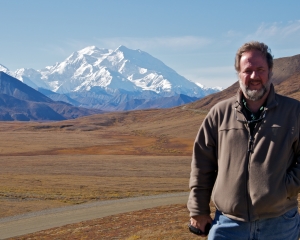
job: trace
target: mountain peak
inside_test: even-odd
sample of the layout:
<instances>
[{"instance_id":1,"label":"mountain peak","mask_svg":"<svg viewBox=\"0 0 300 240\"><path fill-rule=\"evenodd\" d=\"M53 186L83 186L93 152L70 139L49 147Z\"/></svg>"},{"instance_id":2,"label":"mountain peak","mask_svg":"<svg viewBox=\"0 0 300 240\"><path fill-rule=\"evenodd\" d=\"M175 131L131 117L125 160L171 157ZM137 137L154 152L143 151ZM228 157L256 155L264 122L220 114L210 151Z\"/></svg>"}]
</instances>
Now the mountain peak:
<instances>
[{"instance_id":1,"label":"mountain peak","mask_svg":"<svg viewBox=\"0 0 300 240\"><path fill-rule=\"evenodd\" d=\"M142 52L142 51L138 49L130 49L123 45L120 45L115 51L115 52L119 51L124 53L127 54L125 53L129 54L128 53L134 54L132 53L137 54Z\"/></svg>"},{"instance_id":2,"label":"mountain peak","mask_svg":"<svg viewBox=\"0 0 300 240\"><path fill-rule=\"evenodd\" d=\"M129 50L126 46L122 45L120 45L116 50L124 51Z\"/></svg>"},{"instance_id":3,"label":"mountain peak","mask_svg":"<svg viewBox=\"0 0 300 240\"><path fill-rule=\"evenodd\" d=\"M90 54L96 51L99 50L96 46L89 46L87 47L86 47L78 51L79 54L83 54L92 55Z\"/></svg>"},{"instance_id":4,"label":"mountain peak","mask_svg":"<svg viewBox=\"0 0 300 240\"><path fill-rule=\"evenodd\" d=\"M5 72L9 72L9 69L3 65L1 63L0 66L0 71Z\"/></svg>"},{"instance_id":5,"label":"mountain peak","mask_svg":"<svg viewBox=\"0 0 300 240\"><path fill-rule=\"evenodd\" d=\"M78 51L77 53L80 55L99 55L108 54L112 52L113 51L109 49L99 48L95 46L89 46L85 48Z\"/></svg>"}]
</instances>

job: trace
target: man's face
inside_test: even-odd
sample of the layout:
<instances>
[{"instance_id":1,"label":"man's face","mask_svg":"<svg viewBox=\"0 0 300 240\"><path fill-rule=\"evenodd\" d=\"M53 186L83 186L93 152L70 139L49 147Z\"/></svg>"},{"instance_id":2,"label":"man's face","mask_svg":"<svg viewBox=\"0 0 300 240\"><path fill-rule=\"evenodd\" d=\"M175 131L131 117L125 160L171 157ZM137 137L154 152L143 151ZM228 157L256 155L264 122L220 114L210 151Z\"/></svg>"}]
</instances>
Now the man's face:
<instances>
[{"instance_id":1,"label":"man's face","mask_svg":"<svg viewBox=\"0 0 300 240\"><path fill-rule=\"evenodd\" d=\"M257 101L263 98L269 91L271 82L269 78L270 72L268 66L267 61L263 55L259 51L255 50L251 50L243 53L240 62L240 72L238 73L239 77L240 88L242 89L244 96L248 99L253 101Z\"/></svg>"}]
</instances>

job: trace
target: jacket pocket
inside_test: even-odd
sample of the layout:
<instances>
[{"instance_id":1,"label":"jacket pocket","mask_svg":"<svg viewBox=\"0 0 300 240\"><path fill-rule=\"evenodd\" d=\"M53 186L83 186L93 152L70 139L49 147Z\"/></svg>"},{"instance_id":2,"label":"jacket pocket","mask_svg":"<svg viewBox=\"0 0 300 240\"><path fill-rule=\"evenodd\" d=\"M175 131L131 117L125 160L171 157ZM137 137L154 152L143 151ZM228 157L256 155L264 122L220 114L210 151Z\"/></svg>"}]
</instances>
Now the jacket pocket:
<instances>
[{"instance_id":1,"label":"jacket pocket","mask_svg":"<svg viewBox=\"0 0 300 240\"><path fill-rule=\"evenodd\" d=\"M298 212L298 208L296 208L298 207L294 208L288 211L284 214L283 213L282 217L288 220L291 220L297 217L299 213Z\"/></svg>"}]
</instances>

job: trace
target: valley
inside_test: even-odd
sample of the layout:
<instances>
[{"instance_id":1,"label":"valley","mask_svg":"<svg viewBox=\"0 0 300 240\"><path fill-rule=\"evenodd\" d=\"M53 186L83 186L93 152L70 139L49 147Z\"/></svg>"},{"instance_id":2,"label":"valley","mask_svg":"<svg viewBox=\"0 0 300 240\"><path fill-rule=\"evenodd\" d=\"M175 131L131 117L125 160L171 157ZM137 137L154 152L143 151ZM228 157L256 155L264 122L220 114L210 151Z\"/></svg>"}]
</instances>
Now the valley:
<instances>
[{"instance_id":1,"label":"valley","mask_svg":"<svg viewBox=\"0 0 300 240\"><path fill-rule=\"evenodd\" d=\"M9 216L44 209L99 200L104 200L163 193L188 191L188 181L193 139L205 113L187 110L180 108L174 108L166 112L162 110L156 110L125 112L95 115L66 121L37 123L33 122L1 122L0 129L0 162L1 166L0 173L0 207L1 217Z\"/></svg>"}]
</instances>

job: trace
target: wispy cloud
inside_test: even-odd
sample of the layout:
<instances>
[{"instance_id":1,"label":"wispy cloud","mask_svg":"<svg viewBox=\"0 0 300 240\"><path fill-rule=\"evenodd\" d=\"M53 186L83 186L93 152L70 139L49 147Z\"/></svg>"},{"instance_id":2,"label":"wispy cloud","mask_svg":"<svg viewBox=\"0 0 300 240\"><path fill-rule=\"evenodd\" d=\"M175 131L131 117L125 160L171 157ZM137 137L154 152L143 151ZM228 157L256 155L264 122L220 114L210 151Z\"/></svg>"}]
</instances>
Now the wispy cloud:
<instances>
[{"instance_id":1,"label":"wispy cloud","mask_svg":"<svg viewBox=\"0 0 300 240\"><path fill-rule=\"evenodd\" d=\"M286 24L286 23L279 22L269 23L263 23L260 25L255 33L247 36L247 39L253 38L254 39L272 39L276 38L278 40L286 40L296 36L299 37L300 35L300 20L295 20L297 21L291 21Z\"/></svg>"},{"instance_id":2,"label":"wispy cloud","mask_svg":"<svg viewBox=\"0 0 300 240\"><path fill-rule=\"evenodd\" d=\"M114 49L120 45L124 45L130 48L136 49L138 48L147 50L156 49L165 49L166 51L171 50L184 48L186 50L200 49L206 46L212 42L212 40L207 38L194 36L182 36L178 37L161 37L139 38L124 37L108 38L104 38L98 39L98 43L104 46Z\"/></svg>"},{"instance_id":3,"label":"wispy cloud","mask_svg":"<svg viewBox=\"0 0 300 240\"><path fill-rule=\"evenodd\" d=\"M212 40L207 38L194 36L181 36L179 37L155 37L143 38L125 37L103 38L96 38L87 40L79 39L64 39L59 42L44 46L40 47L40 51L49 56L59 56L65 58L73 52L84 48L88 46L94 45L100 48L105 48L114 50L121 45L125 46L132 49L140 49L158 55L163 54L167 54L169 55L182 52L186 53L190 52L190 53L204 48L208 45L212 43Z\"/></svg>"}]
</instances>

